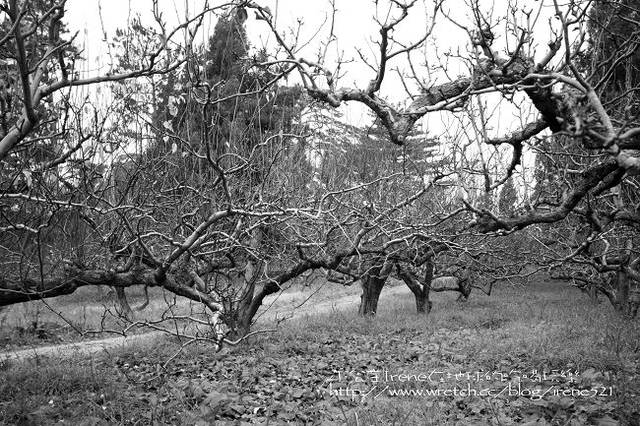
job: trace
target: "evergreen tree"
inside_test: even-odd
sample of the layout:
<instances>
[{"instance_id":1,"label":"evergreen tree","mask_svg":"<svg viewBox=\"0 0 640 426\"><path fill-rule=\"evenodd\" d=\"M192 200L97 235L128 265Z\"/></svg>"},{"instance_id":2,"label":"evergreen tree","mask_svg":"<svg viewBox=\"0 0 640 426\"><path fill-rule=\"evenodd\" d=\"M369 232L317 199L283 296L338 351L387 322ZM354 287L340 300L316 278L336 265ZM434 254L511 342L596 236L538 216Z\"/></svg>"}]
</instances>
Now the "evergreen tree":
<instances>
[{"instance_id":1,"label":"evergreen tree","mask_svg":"<svg viewBox=\"0 0 640 426\"><path fill-rule=\"evenodd\" d=\"M509 215L513 214L515 209L515 205L517 201L517 193L513 184L513 176L510 176L506 181L502 187L499 197L498 204L499 210L501 214Z\"/></svg>"}]
</instances>

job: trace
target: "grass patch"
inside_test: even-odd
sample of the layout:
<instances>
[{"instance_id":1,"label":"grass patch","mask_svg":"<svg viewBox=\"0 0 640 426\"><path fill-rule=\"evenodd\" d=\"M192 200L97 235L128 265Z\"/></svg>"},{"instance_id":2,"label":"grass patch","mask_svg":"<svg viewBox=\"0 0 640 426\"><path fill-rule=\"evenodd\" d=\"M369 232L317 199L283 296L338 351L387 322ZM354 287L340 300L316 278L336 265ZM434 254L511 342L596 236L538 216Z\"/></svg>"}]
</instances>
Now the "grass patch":
<instances>
[{"instance_id":1,"label":"grass patch","mask_svg":"<svg viewBox=\"0 0 640 426\"><path fill-rule=\"evenodd\" d=\"M64 365L53 363L32 364L15 367L4 373L0 388L2 399L0 406L0 416L5 424L13 424L38 425L51 424L61 421L71 421L75 424L96 422L111 423L126 423L128 419L138 419L137 411L143 402L133 399L124 392L123 385L118 376L111 375L112 370L108 366L65 361Z\"/></svg>"},{"instance_id":2,"label":"grass patch","mask_svg":"<svg viewBox=\"0 0 640 426\"><path fill-rule=\"evenodd\" d=\"M143 323L173 316L188 315L198 317L205 311L202 304L178 297L160 288L148 288L149 304L141 311L134 311L133 316L127 320L119 315L120 307L107 287L84 287L77 290L74 294L44 301L27 302L7 307L0 311L0 349L4 351L114 337L126 329L128 335L149 332L149 327L139 326L127 328L134 320ZM339 287L316 280L307 285L298 285L292 286L277 294L266 298L264 306L258 314L258 318L272 318L276 312L280 318L294 312L296 306L303 304L310 299L313 303L323 303L358 291L357 287ZM143 292L143 288L138 286L127 289L127 299L132 307L141 306L146 299ZM166 320L165 325L170 329L175 328L177 323L184 325L184 321Z\"/></svg>"},{"instance_id":3,"label":"grass patch","mask_svg":"<svg viewBox=\"0 0 640 426\"><path fill-rule=\"evenodd\" d=\"M163 340L145 348L132 348L101 360L62 364L24 365L4 368L0 392L3 420L11 424L34 415L48 424L61 419L75 424L90 416L108 424L191 424L224 421L342 424L513 424L537 421L541 424L638 424L639 406L640 325L616 315L607 304L593 305L582 294L559 283L541 283L532 288L501 287L490 297L474 294L468 302L458 303L451 294L436 294L431 315L417 316L410 293L383 298L376 319L359 318L354 310L331 310L315 316L298 316L284 323L275 334L257 336L219 356L207 345L189 347L164 370L160 367L180 345L179 341ZM501 390L517 388L517 383L533 391L556 389L541 398L504 394L489 397L436 394L425 395L426 389L432 392L465 388ZM426 375L436 371L435 380L399 381L399 375ZM560 393L570 391L606 390L601 396L567 395ZM483 374L480 380L455 373ZM534 371L548 376L533 379ZM396 375L393 382L382 376Z\"/></svg>"}]
</instances>

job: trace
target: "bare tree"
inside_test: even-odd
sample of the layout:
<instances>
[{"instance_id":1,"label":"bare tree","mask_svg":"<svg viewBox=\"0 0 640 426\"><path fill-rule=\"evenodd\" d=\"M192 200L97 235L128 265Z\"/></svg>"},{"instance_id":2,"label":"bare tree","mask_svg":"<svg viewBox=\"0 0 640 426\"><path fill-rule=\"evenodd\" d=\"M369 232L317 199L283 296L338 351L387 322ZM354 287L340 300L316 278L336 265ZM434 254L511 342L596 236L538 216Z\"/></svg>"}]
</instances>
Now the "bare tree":
<instances>
[{"instance_id":1,"label":"bare tree","mask_svg":"<svg viewBox=\"0 0 640 426\"><path fill-rule=\"evenodd\" d=\"M545 266L566 264L579 257L583 269L593 268L597 273L614 274L619 285L616 295L634 294L639 279L634 243L630 233L637 231L638 216L635 199L637 188L635 177L640 171L637 112L634 108L637 90L638 8L633 2L619 1L604 2L572 1L562 4L556 1L538 2L534 8L514 1L505 3L501 16L491 15L495 10L475 1L465 2L466 16L454 12L446 2L394 2L374 4L380 15L377 57L371 57L358 50L359 57L371 71L372 77L365 88L342 87L331 69L340 69L342 63L332 64L323 56L301 59L296 56L296 45L279 34L270 15L257 3L250 4L271 29L282 48L282 60L295 65L306 90L312 97L333 107L346 103L359 103L370 109L387 130L392 143L404 145L413 126L429 115L448 113L462 124L465 140L478 142L478 148L465 150L465 156L476 160L469 171L480 177L482 197L462 196L459 203L474 216L469 229L487 233L511 233L538 224L565 224L572 220L591 223L592 231L581 235L579 231L566 249L548 253ZM447 52L440 64L429 67L439 55L432 38L442 24L466 36L467 42ZM525 121L506 135L492 134L491 129L496 127L490 111L511 109L519 112ZM495 202L497 189L515 177L529 183L518 195L513 209L501 209ZM408 97L397 105L385 99L382 84L393 76L399 77ZM421 14L429 11L424 33L412 38L400 34L413 13ZM609 250L614 247L604 235L612 232L615 236L618 254L592 250L593 255L584 257L583 253L599 239ZM525 169L534 157L541 166L543 158L551 158L535 177L527 176ZM470 69L468 75L453 77L453 58ZM504 147L511 147L510 160L496 154ZM599 289L615 299L628 296L615 296L600 284ZM443 134L442 145L451 144L451 138ZM618 199L607 207L599 200ZM534 57L545 46L546 53ZM386 93L397 99L398 93Z\"/></svg>"},{"instance_id":2,"label":"bare tree","mask_svg":"<svg viewBox=\"0 0 640 426\"><path fill-rule=\"evenodd\" d=\"M291 138L300 137L285 128L261 121L269 106L283 101L283 95L265 99L288 69L271 76L251 76L253 64L234 59L248 84L236 84L226 75L213 81L205 75L193 74L197 59L194 39L206 14L217 14L221 21L240 31L243 10L230 3L202 9L171 30L156 7L153 11L154 25L146 26L135 17L129 32L116 35L118 67L105 75L84 77L75 69L78 53L62 32L65 2L52 3L47 9L30 2L13 1L1 9L6 16L1 43L6 57L3 93L4 132L0 141L2 188L0 193L3 264L0 305L6 305L68 294L83 286L109 285L116 289L126 314L131 312L123 291L130 286L158 287L207 307L209 315L184 318L209 327L225 321L242 329L238 334L244 335L264 296L281 288L276 280L265 282L264 262L270 258L260 239L264 229L277 228L303 212L304 208L287 208L271 185L281 164L277 160ZM108 105L99 106L79 97L78 87L99 85L110 93ZM186 90L175 90L174 98L188 97L177 101L164 96L165 103L151 102L145 96L162 100L158 84L188 83ZM182 125L178 119L159 121L159 107L180 108L190 121ZM282 274L281 283L310 268L305 266ZM221 115L218 107L244 98L241 111L236 104ZM219 123L229 126L222 136L209 134ZM212 154L210 143L230 147ZM247 186L246 178L261 177ZM233 50L224 45L218 51Z\"/></svg>"},{"instance_id":3,"label":"bare tree","mask_svg":"<svg viewBox=\"0 0 640 426\"><path fill-rule=\"evenodd\" d=\"M626 1L607 2L615 14L582 1L542 1L535 7L508 1L504 16L494 16L480 1L470 0L461 14L445 2L374 2L380 32L373 57L357 49L357 57L372 74L364 88L339 86L346 60L332 62L326 51L335 38L332 30L316 58L303 57L304 40L283 36L271 11L255 2L230 2L202 9L171 29L155 2L150 25L134 17L129 30L116 33L113 69L104 75L83 75L77 68L80 54L63 28L64 1L43 5L13 0L2 6L2 134L0 140L0 224L3 265L0 306L73 293L79 286L115 286L126 311L125 289L133 286L158 287L205 308L183 314L170 314L160 319L186 320L197 327L190 335L195 342L223 322L236 337L246 336L263 299L312 269L337 271L363 282L362 314L373 314L386 279L395 273L415 292L417 311L429 311L429 292L452 288L466 297L474 286L490 293L494 281L524 276L546 267L599 290L623 310L633 313L638 279L636 176L640 170L637 112L637 7ZM333 151L317 143L323 134L309 118L311 112L343 105L356 102L371 111L375 120L368 133L336 122L333 132L358 142ZM277 49L250 50L245 25L261 25L275 37ZM441 26L464 36L462 45L443 53L433 40ZM213 15L217 26L205 45L196 43L205 16ZM89 87L108 91L106 104L99 105L79 89ZM421 34L402 30L416 13L426 17ZM520 125L498 126L498 111L518 114ZM454 276L453 285L434 286L438 276ZM393 78L404 94L383 92ZM428 119L436 116L448 125L435 127ZM623 15L630 18L604 22L601 17ZM299 87L285 84L295 73Z\"/></svg>"},{"instance_id":4,"label":"bare tree","mask_svg":"<svg viewBox=\"0 0 640 426\"><path fill-rule=\"evenodd\" d=\"M103 76L84 76L74 69L78 54L60 32L64 1L44 10L16 1L3 10L11 24L1 41L11 59L6 76L5 119L14 119L2 138L2 245L5 273L0 284L1 306L70 294L82 286L110 286L116 289L124 315L133 315L124 291L132 286L156 287L205 307L177 313L172 303L157 321L145 321L145 325L167 331L165 321L187 321L193 327L180 329L193 340L220 340L219 325L224 323L235 337L245 337L265 297L282 289L284 284L315 268L335 269L343 259L360 254L373 241L387 241L382 225L423 196L437 179L413 185L372 212L375 226L363 224L354 203L374 185L314 187L309 180L313 168L305 152L306 127L298 114L305 108L300 89L280 86L281 79L295 69L295 65L272 65L261 56L251 57L243 43L246 10L231 3L204 9L170 30L156 7L151 26L134 17L129 31L116 33L113 71ZM219 22L207 46L197 46L194 41L205 14L215 13ZM109 93L107 105L96 105L76 88L97 85ZM343 242L337 247L329 236L337 228ZM351 221L358 223L353 234L339 230ZM26 39L34 46L26 56L20 44ZM65 108L60 116L51 101ZM381 176L374 183L400 177Z\"/></svg>"}]
</instances>

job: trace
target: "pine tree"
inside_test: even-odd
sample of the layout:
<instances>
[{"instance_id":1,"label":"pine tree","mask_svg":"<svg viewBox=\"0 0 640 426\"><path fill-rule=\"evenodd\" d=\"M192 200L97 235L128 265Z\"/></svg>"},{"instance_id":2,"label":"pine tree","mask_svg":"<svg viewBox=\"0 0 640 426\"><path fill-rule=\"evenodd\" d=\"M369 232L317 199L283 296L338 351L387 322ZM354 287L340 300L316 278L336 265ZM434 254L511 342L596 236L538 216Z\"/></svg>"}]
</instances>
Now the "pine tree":
<instances>
[{"instance_id":1,"label":"pine tree","mask_svg":"<svg viewBox=\"0 0 640 426\"><path fill-rule=\"evenodd\" d=\"M507 215L512 215L515 210L515 205L517 201L517 193L513 184L513 176L510 176L506 181L502 187L499 197L498 204L500 214Z\"/></svg>"}]
</instances>

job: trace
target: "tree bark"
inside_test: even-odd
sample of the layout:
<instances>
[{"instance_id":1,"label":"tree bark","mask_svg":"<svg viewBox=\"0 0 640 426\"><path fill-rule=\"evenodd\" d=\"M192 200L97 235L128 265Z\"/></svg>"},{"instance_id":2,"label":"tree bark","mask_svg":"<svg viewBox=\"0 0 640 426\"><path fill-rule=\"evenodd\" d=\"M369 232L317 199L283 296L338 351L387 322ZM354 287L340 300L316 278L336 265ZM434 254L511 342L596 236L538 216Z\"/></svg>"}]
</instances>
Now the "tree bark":
<instances>
[{"instance_id":1,"label":"tree bark","mask_svg":"<svg viewBox=\"0 0 640 426\"><path fill-rule=\"evenodd\" d=\"M616 311L633 318L637 315L638 309L640 306L640 288L638 287L632 288L631 282L632 280L630 276L623 270L621 270L613 277L608 281L608 285L600 287L600 291L607 297L609 301Z\"/></svg>"},{"instance_id":2,"label":"tree bark","mask_svg":"<svg viewBox=\"0 0 640 426\"><path fill-rule=\"evenodd\" d=\"M627 307L627 313L631 318L635 318L637 316L640 305L640 288L636 288L630 291L629 296Z\"/></svg>"},{"instance_id":3,"label":"tree bark","mask_svg":"<svg viewBox=\"0 0 640 426\"><path fill-rule=\"evenodd\" d=\"M614 305L617 310L632 318L636 316L640 302L640 294L637 286L632 286L632 282L635 281L636 276L634 267L639 262L638 259L632 260L633 240L627 240L625 254L622 266L616 274L614 280L615 294Z\"/></svg>"},{"instance_id":4,"label":"tree bark","mask_svg":"<svg viewBox=\"0 0 640 426\"><path fill-rule=\"evenodd\" d=\"M621 311L626 311L629 296L630 284L627 274L621 270L617 272L615 279L616 281L616 308Z\"/></svg>"},{"instance_id":5,"label":"tree bark","mask_svg":"<svg viewBox=\"0 0 640 426\"><path fill-rule=\"evenodd\" d=\"M466 273L465 276L459 277L458 285L460 294L457 299L458 302L464 302L468 301L469 296L471 292L471 283L470 281L471 277Z\"/></svg>"},{"instance_id":6,"label":"tree bark","mask_svg":"<svg viewBox=\"0 0 640 426\"><path fill-rule=\"evenodd\" d=\"M416 296L415 301L416 299L416 310L417 314L423 314L425 315L429 313L432 307L432 302L429 300L428 293L427 294L421 297Z\"/></svg>"},{"instance_id":7,"label":"tree bark","mask_svg":"<svg viewBox=\"0 0 640 426\"><path fill-rule=\"evenodd\" d=\"M614 308L618 311L629 317L633 318L637 315L638 309L640 306L640 293L638 289L632 289L631 280L629 276L624 270L620 270L614 278L616 291L615 292L615 297Z\"/></svg>"},{"instance_id":8,"label":"tree bark","mask_svg":"<svg viewBox=\"0 0 640 426\"><path fill-rule=\"evenodd\" d=\"M380 294L386 281L386 277L381 277L374 275L367 275L363 277L362 286L361 302L359 309L359 314L362 316L375 316L377 309Z\"/></svg>"},{"instance_id":9,"label":"tree bark","mask_svg":"<svg viewBox=\"0 0 640 426\"><path fill-rule=\"evenodd\" d=\"M227 310L226 325L231 329L229 336L234 340L240 339L248 334L254 317L257 310L253 309L253 302L256 289L256 285L263 272L263 262L259 260L248 259L244 271L240 276L238 280L238 285L241 286L241 297L237 300L230 300L231 304ZM262 230L259 228L254 229L250 243L250 247L255 250L259 250L263 237ZM233 299L238 299L234 295Z\"/></svg>"},{"instance_id":10,"label":"tree bark","mask_svg":"<svg viewBox=\"0 0 640 426\"><path fill-rule=\"evenodd\" d=\"M115 287L116 297L121 309L120 315L124 316L125 318L130 319L133 317L133 311L126 297L125 289L122 287Z\"/></svg>"},{"instance_id":11,"label":"tree bark","mask_svg":"<svg viewBox=\"0 0 640 426\"><path fill-rule=\"evenodd\" d=\"M392 265L383 262L370 268L370 269L362 278L362 289L361 300L359 308L359 315L363 316L372 317L376 315L380 295L382 290L391 270Z\"/></svg>"},{"instance_id":12,"label":"tree bark","mask_svg":"<svg viewBox=\"0 0 640 426\"><path fill-rule=\"evenodd\" d=\"M262 272L262 265L256 265L250 261L247 265L243 279L243 283L246 287L244 295L238 303L233 309L232 316L233 320L231 324L227 324L231 330L230 337L234 340L244 337L249 333L256 311L252 309L252 302L254 298L256 283Z\"/></svg>"},{"instance_id":13,"label":"tree bark","mask_svg":"<svg viewBox=\"0 0 640 426\"><path fill-rule=\"evenodd\" d=\"M416 310L418 314L428 314L432 308L432 304L429 299L434 270L434 266L431 256L425 261L426 269L424 282L420 283L418 279L409 271L397 265L397 270L400 277L410 289L414 295L416 306Z\"/></svg>"}]
</instances>

